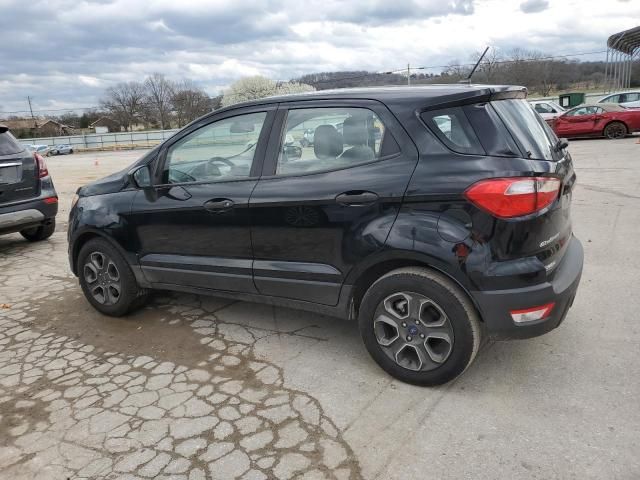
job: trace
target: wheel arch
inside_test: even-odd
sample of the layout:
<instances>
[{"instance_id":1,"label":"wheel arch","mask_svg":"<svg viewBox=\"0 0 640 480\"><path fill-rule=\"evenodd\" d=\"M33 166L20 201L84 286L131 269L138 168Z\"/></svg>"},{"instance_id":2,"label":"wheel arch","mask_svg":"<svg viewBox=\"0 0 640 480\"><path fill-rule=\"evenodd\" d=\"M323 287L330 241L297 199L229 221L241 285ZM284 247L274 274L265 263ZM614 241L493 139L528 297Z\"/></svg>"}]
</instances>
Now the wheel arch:
<instances>
[{"instance_id":1,"label":"wheel arch","mask_svg":"<svg viewBox=\"0 0 640 480\"><path fill-rule=\"evenodd\" d=\"M616 119L611 119L611 120L607 122L604 126L602 130L603 136L607 137L606 136L605 132L609 125L613 124L614 123L619 123L623 125L625 127L627 136L630 132L629 126L624 120Z\"/></svg>"},{"instance_id":2,"label":"wheel arch","mask_svg":"<svg viewBox=\"0 0 640 480\"><path fill-rule=\"evenodd\" d=\"M127 253L121 245L111 237L98 230L90 229L84 231L76 236L71 243L70 248L70 255L72 272L77 276L78 274L78 257L81 249L87 242L95 238L100 238L106 240L111 245L118 250L121 255L131 264L131 255Z\"/></svg>"},{"instance_id":3,"label":"wheel arch","mask_svg":"<svg viewBox=\"0 0 640 480\"><path fill-rule=\"evenodd\" d=\"M469 288L443 265L438 265L437 261L426 256L413 252L402 252L392 251L386 253L374 261L369 261L367 264L360 267L351 272L347 279L348 284L353 285L350 302L352 314L356 317L360 304L365 293L376 280L390 272L399 269L409 267L417 267L432 271L441 274L455 284L471 302L476 310L481 321L483 321L481 311L476 301L470 293Z\"/></svg>"}]
</instances>

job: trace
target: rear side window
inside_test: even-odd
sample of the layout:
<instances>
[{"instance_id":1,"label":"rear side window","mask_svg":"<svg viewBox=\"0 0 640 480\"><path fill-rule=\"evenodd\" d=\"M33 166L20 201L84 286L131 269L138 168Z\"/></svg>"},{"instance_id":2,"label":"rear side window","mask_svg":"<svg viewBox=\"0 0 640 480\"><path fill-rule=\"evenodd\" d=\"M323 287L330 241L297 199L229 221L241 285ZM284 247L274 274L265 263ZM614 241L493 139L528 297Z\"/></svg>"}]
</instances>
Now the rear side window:
<instances>
[{"instance_id":1,"label":"rear side window","mask_svg":"<svg viewBox=\"0 0 640 480\"><path fill-rule=\"evenodd\" d=\"M461 107L455 107L446 109L424 112L421 116L423 120L428 126L438 137L446 145L452 150L459 153L470 154L484 155L485 152L469 121Z\"/></svg>"},{"instance_id":2,"label":"rear side window","mask_svg":"<svg viewBox=\"0 0 640 480\"><path fill-rule=\"evenodd\" d=\"M0 156L9 155L19 153L23 151L24 147L15 139L11 133L6 132L4 133L0 133Z\"/></svg>"},{"instance_id":3,"label":"rear side window","mask_svg":"<svg viewBox=\"0 0 640 480\"><path fill-rule=\"evenodd\" d=\"M528 102L523 99L511 99L490 102L511 133L514 138L520 145L525 155L525 158L554 161L558 155L555 153L555 145L552 138L548 133L544 120L535 112Z\"/></svg>"}]
</instances>

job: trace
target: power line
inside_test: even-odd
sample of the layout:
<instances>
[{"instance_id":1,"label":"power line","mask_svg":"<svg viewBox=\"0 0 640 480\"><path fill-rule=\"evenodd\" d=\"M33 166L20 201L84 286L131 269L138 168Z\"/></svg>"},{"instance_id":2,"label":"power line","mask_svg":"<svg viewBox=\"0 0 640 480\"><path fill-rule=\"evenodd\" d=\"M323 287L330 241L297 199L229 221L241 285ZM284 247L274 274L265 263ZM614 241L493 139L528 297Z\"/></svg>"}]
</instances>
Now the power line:
<instances>
[{"instance_id":1,"label":"power line","mask_svg":"<svg viewBox=\"0 0 640 480\"><path fill-rule=\"evenodd\" d=\"M407 67L403 67L398 69L385 71L369 72L349 76L319 80L313 82L314 85L360 79L378 75L398 74L407 72ZM498 61L493 62L494 65L524 62L536 62L546 60L567 58L606 53L606 49L601 51L582 52L570 54L563 54L534 58L528 58ZM36 110L36 113L47 113L64 112L81 111L99 109L104 108L98 104L94 106ZM475 62L471 63L421 66L419 67L410 67L410 70L427 70L439 68L442 69L456 67L473 67ZM20 110L18 111L1 111L0 115L29 113L29 110ZM155 103L142 103L141 106L155 106Z\"/></svg>"}]
</instances>

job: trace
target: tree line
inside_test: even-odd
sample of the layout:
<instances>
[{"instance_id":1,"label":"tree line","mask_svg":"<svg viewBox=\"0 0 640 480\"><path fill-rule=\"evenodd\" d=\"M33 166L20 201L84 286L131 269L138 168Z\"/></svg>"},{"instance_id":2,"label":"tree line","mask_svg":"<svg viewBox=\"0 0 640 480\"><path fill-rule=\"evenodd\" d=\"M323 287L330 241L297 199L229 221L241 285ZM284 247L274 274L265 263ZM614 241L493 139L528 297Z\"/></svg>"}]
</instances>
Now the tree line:
<instances>
[{"instance_id":1,"label":"tree line","mask_svg":"<svg viewBox=\"0 0 640 480\"><path fill-rule=\"evenodd\" d=\"M566 58L554 58L541 52L518 49L514 49L504 53L494 49L490 49L480 63L471 80L473 83L521 85L527 87L531 94L548 96L555 92L570 90L592 90L604 88L606 63L602 61L589 61L583 62ZM308 84L319 90L326 89L407 84L407 76L405 72L338 71L307 74L294 80ZM440 73L425 73L419 70L411 75L411 84L455 83L466 80L475 64L480 57L481 52L476 52L470 56L466 64L456 59L440 69ZM635 62L632 72L631 87L640 87L640 62Z\"/></svg>"}]
</instances>

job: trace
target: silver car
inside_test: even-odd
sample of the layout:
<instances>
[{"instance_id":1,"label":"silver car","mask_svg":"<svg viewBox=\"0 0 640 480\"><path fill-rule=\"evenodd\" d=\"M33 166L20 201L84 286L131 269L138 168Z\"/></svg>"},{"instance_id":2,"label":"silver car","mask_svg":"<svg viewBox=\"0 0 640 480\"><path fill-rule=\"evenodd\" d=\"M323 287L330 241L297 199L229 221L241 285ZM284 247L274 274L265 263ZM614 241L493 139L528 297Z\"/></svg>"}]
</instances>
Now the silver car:
<instances>
[{"instance_id":1,"label":"silver car","mask_svg":"<svg viewBox=\"0 0 640 480\"><path fill-rule=\"evenodd\" d=\"M554 101L542 100L532 101L529 102L533 107L538 114L547 122L551 121L564 113L566 110Z\"/></svg>"},{"instance_id":2,"label":"silver car","mask_svg":"<svg viewBox=\"0 0 640 480\"><path fill-rule=\"evenodd\" d=\"M55 155L72 154L74 153L73 149L70 145L64 144L60 144L62 145L56 145L52 146L50 150L49 155Z\"/></svg>"},{"instance_id":3,"label":"silver car","mask_svg":"<svg viewBox=\"0 0 640 480\"><path fill-rule=\"evenodd\" d=\"M599 100L598 103L615 103L625 107L640 107L640 91L629 91L627 92L623 92L611 94Z\"/></svg>"}]
</instances>

